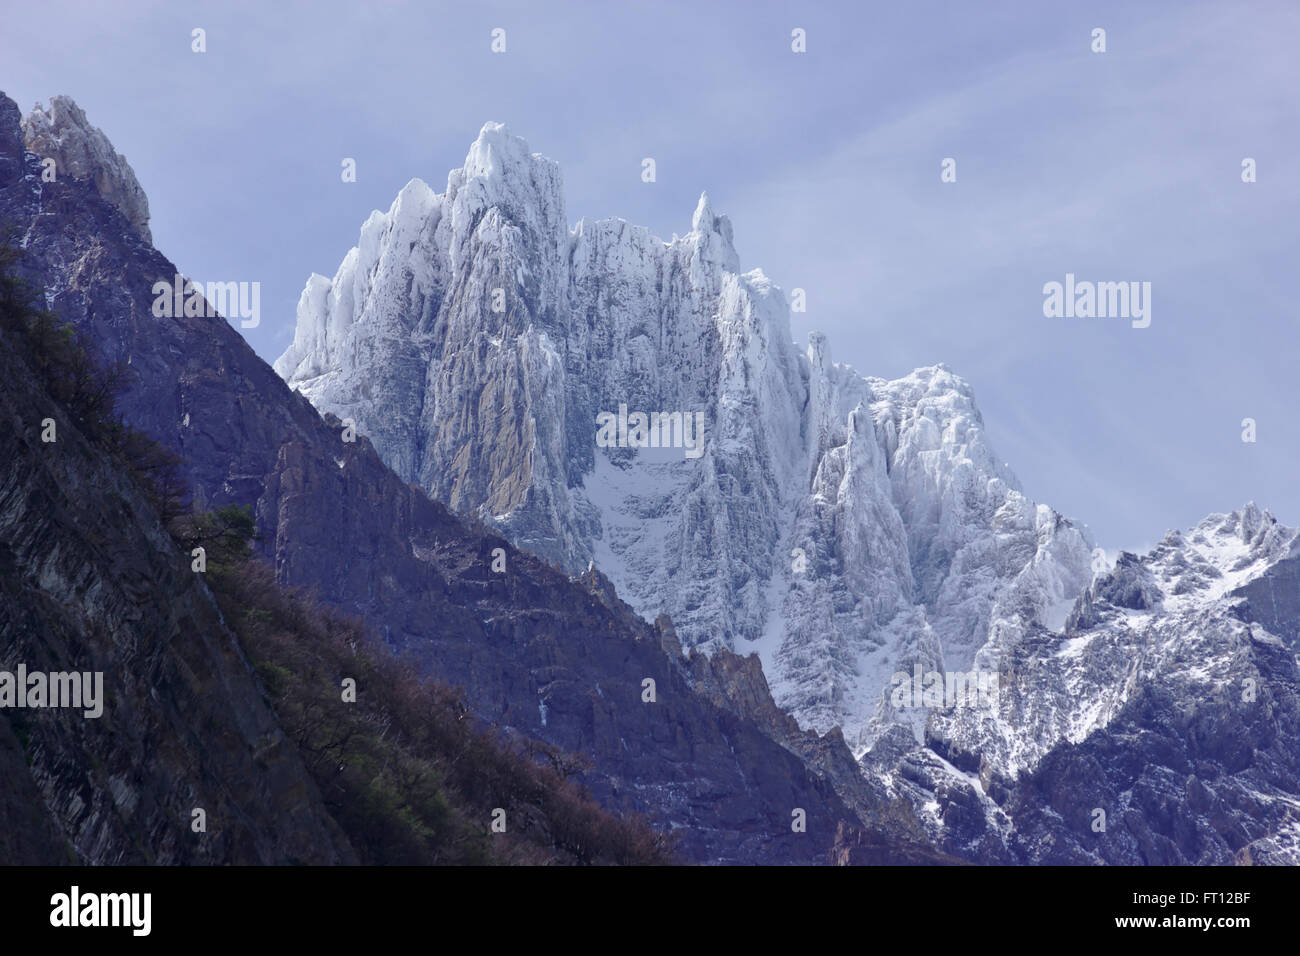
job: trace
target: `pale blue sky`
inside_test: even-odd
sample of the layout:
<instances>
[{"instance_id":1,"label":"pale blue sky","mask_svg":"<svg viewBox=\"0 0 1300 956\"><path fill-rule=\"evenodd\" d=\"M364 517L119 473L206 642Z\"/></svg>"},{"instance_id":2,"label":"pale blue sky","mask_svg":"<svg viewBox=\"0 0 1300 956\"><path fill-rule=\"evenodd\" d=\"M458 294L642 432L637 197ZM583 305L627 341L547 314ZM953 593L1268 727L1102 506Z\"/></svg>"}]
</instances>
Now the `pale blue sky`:
<instances>
[{"instance_id":1,"label":"pale blue sky","mask_svg":"<svg viewBox=\"0 0 1300 956\"><path fill-rule=\"evenodd\" d=\"M1300 422L1294 412L1297 312L1300 7L1293 3L673 3L595 3L357 4L65 3L54 0L0 14L0 87L26 109L56 93L72 95L133 165L150 198L155 244L195 278L262 282L262 327L243 332L268 361L291 340L296 300L310 271L332 275L371 209L386 209L402 185L416 175L440 190L485 120L501 121L563 167L569 218L620 216L664 235L686 232L700 191L732 219L743 268L760 267L785 289L806 288L809 311L791 317L796 339L824 330L834 358L884 378L942 360L973 384L993 443L1033 497L1087 523L1107 549L1146 547L1171 529L1254 499L1289 524L1300 523ZM1041 286L1070 272L1082 279L1152 282L1152 326L1135 330L1124 320L1045 319ZM358 159L358 183L339 182L343 156ZM958 182L939 183L940 160L956 157ZM489 52L491 28L507 30L507 54ZM190 52L190 30L206 28L208 53ZM807 30L808 53L790 52L791 28ZM658 182L640 182L642 157L657 159ZM1240 161L1256 158L1259 182L1241 183ZM1092 28L1106 28L1108 53L1090 52ZM1258 443L1242 444L1240 421L1257 419Z\"/></svg>"}]
</instances>

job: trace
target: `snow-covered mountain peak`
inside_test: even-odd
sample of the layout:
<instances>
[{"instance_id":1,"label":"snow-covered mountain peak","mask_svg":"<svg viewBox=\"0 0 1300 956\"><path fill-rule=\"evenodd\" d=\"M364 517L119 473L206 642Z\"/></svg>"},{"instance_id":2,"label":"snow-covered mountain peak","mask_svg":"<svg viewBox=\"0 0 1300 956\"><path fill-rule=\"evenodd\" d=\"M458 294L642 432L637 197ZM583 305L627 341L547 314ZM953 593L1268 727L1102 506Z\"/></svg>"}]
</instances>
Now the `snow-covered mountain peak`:
<instances>
[{"instance_id":1,"label":"snow-covered mountain peak","mask_svg":"<svg viewBox=\"0 0 1300 956\"><path fill-rule=\"evenodd\" d=\"M420 178L412 178L399 192L391 208L387 218L397 227L407 230L418 229L437 204L439 198L432 188ZM372 218L379 214L372 212Z\"/></svg>"},{"instance_id":2,"label":"snow-covered mountain peak","mask_svg":"<svg viewBox=\"0 0 1300 956\"><path fill-rule=\"evenodd\" d=\"M489 121L485 123L469 149L461 171L468 178L482 177L488 178L495 174L505 175L510 167L526 167L533 156L524 139L513 135L503 123Z\"/></svg>"},{"instance_id":3,"label":"snow-covered mountain peak","mask_svg":"<svg viewBox=\"0 0 1300 956\"><path fill-rule=\"evenodd\" d=\"M693 278L698 283L708 282L720 273L740 273L740 262L734 246L733 226L727 216L714 214L707 192L702 192L691 220L691 232L677 241L693 248Z\"/></svg>"},{"instance_id":4,"label":"snow-covered mountain peak","mask_svg":"<svg viewBox=\"0 0 1300 956\"><path fill-rule=\"evenodd\" d=\"M449 174L446 197L453 198L468 187L487 205L506 203L516 205L515 211L524 212L519 203L527 204L531 200L544 205L550 200L562 198L562 178L558 164L540 153L532 152L524 139L510 133L504 124L489 121L482 128L468 150L463 166Z\"/></svg>"},{"instance_id":5,"label":"snow-covered mountain peak","mask_svg":"<svg viewBox=\"0 0 1300 956\"><path fill-rule=\"evenodd\" d=\"M578 572L594 565L647 620L667 611L686 650L756 652L776 702L808 729L842 729L868 777L909 800L940 841L1002 860L1050 858L1073 823L1043 822L1052 839L1011 846L1009 813L1031 833L1036 825L1011 794L1052 761L1082 761L1048 779L1078 783L1068 801L1119 813L1136 797L1126 768L1112 769L1114 746L1142 754L1144 788L1181 807L1201 806L1215 786L1239 801L1278 797L1269 826L1285 827L1295 800L1264 779L1215 778L1213 766L1237 767L1241 734L1213 728L1266 720L1296 681L1294 647L1300 639L1300 553L1296 534L1253 505L1169 535L1146 555L1127 554L1094 572L1094 543L1086 527L1031 499L991 445L972 385L941 363L893 379L867 378L833 358L826 336L814 332L802 348L791 340L789 307L778 285L757 269L742 273L729 224L702 194L685 235L667 241L619 219L584 220L567 230L559 170L501 127L489 126L439 198L415 190L369 223L332 281L312 276L303 294L295 343L275 367L323 410L354 419L394 470L457 509L475 511L523 546ZM996 682L996 693L972 701L932 700L912 688L936 679ZM1079 858L1099 860L1088 821L1080 820ZM1135 726L1159 731L1150 748L1134 750ZM1105 803L1091 795L1098 769L1108 777ZM654 444L627 440L634 428L654 429ZM1240 707L1246 685L1260 690L1259 706ZM1260 765L1292 757L1279 745ZM1185 783L1193 762L1207 783ZM1222 841L1204 852L1222 862Z\"/></svg>"},{"instance_id":6,"label":"snow-covered mountain peak","mask_svg":"<svg viewBox=\"0 0 1300 956\"><path fill-rule=\"evenodd\" d=\"M1294 833L1300 813L1295 783L1294 708L1300 623L1300 532L1277 523L1269 513L1249 504L1237 512L1211 515L1186 532L1172 531L1147 554L1121 553L1112 567L1095 575L1060 634L1030 627L1013 643L990 641L982 660L1000 676L996 697L932 710L925 728L926 747L911 747L891 736L892 750L868 754L863 763L928 810L936 836L951 828L962 833L958 843L1006 832L1017 807L1007 788L1059 794L1076 787L1088 807L1143 809L1153 806L1188 822L1183 860L1227 863L1243 841L1261 858L1296 863ZM1118 848L1083 837L1076 848L1047 850L1047 855L1079 862L1114 859ZM1245 841L1234 832L1226 841L1214 834L1244 806L1268 821L1250 823ZM1014 855L1045 852L1030 841L1003 846ZM1145 862L1159 862L1169 850L1145 850ZM947 804L963 806L963 818L944 813Z\"/></svg>"},{"instance_id":7,"label":"snow-covered mountain peak","mask_svg":"<svg viewBox=\"0 0 1300 956\"><path fill-rule=\"evenodd\" d=\"M715 220L707 191L702 192L692 217L692 231L699 233L711 232L715 230Z\"/></svg>"},{"instance_id":8,"label":"snow-covered mountain peak","mask_svg":"<svg viewBox=\"0 0 1300 956\"><path fill-rule=\"evenodd\" d=\"M1004 639L1033 623L1059 622L1090 579L1087 533L1023 496L1009 470L991 453L970 385L940 364L894 380L868 379L832 360L826 337L814 333L803 351L791 341L789 305L779 287L760 270L742 272L730 222L701 194L687 234L666 242L620 219L584 220L567 229L559 168L499 124L486 124L440 197L413 180L386 214L374 213L332 280L310 279L301 300L295 341L275 368L322 409L354 419L395 471L457 508L476 511L523 545L580 572L591 560L648 619L667 610L686 646L759 652L777 701L807 726L860 736L894 670L921 660L927 667L968 666L995 626ZM604 447L595 438L600 415L670 422L666 448ZM670 432L675 421L691 424L690 436Z\"/></svg>"},{"instance_id":9,"label":"snow-covered mountain peak","mask_svg":"<svg viewBox=\"0 0 1300 956\"><path fill-rule=\"evenodd\" d=\"M1268 512L1249 502L1241 509L1225 514L1210 514L1187 533L1171 532L1142 561L1164 593L1167 609L1176 610L1223 597L1262 575L1277 562L1300 553L1300 531L1281 524Z\"/></svg>"},{"instance_id":10,"label":"snow-covered mountain peak","mask_svg":"<svg viewBox=\"0 0 1300 956\"><path fill-rule=\"evenodd\" d=\"M876 412L878 416L892 423L900 437L900 446L890 454L908 464L912 457L941 450L951 464L968 463L1018 491L1022 489L1016 476L994 453L986 438L983 417L976 403L974 390L968 382L941 364L922 367L894 381L869 379L877 396Z\"/></svg>"}]
</instances>

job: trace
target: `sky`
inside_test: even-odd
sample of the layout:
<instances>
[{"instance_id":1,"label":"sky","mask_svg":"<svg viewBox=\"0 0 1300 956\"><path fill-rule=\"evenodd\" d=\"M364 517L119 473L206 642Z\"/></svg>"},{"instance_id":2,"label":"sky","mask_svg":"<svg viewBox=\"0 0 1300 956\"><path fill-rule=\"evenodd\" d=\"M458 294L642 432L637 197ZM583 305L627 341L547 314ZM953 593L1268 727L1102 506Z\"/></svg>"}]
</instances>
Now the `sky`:
<instances>
[{"instance_id":1,"label":"sky","mask_svg":"<svg viewBox=\"0 0 1300 956\"><path fill-rule=\"evenodd\" d=\"M485 121L500 121L562 167L568 219L620 217L667 237L687 231L700 192L732 220L742 269L760 268L786 291L805 289L807 310L790 316L794 340L824 331L834 360L886 379L941 361L972 384L991 442L1031 496L1086 524L1106 550L1145 550L1171 530L1254 500L1286 524L1300 524L1300 419L1295 398L1300 341L1295 283L1300 257L1300 5L1290 2L765 3L761 2L279 3L45 3L0 11L0 87L25 110L57 93L72 96L130 162L149 197L154 243L186 274L202 280L261 282L261 325L241 332L268 362L291 342L297 299L311 272L332 276L372 209L386 210L407 180L419 176L440 192ZM1128 319L1045 317L1044 284L1077 281L1151 283L1150 326L1136 329ZM356 159L357 182L342 183L342 158ZM641 181L643 158L656 159L656 182ZM206 53L191 50L193 28L206 30ZM956 181L941 182L941 163L955 159ZM1254 159L1256 182L1242 182L1243 159ZM505 30L505 53L491 51L495 28ZM1255 420L1255 442L1243 442L1243 419ZM806 52L792 51L794 29L805 31ZM1106 52L1093 52L1095 29L1105 29Z\"/></svg>"}]
</instances>

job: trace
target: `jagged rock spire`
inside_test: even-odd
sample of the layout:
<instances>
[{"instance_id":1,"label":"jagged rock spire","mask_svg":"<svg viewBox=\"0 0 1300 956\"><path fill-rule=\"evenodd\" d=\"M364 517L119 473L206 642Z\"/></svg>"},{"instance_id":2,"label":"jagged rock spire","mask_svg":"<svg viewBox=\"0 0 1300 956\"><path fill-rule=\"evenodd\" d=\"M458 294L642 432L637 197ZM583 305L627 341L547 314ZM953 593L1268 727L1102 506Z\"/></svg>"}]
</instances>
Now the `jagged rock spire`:
<instances>
[{"instance_id":1,"label":"jagged rock spire","mask_svg":"<svg viewBox=\"0 0 1300 956\"><path fill-rule=\"evenodd\" d=\"M98 128L91 125L84 112L69 96L52 96L48 110L39 103L22 121L25 149L44 158L54 158L58 175L91 180L102 196L117 208L147 242L152 242L148 199L127 159L115 151L107 136Z\"/></svg>"}]
</instances>

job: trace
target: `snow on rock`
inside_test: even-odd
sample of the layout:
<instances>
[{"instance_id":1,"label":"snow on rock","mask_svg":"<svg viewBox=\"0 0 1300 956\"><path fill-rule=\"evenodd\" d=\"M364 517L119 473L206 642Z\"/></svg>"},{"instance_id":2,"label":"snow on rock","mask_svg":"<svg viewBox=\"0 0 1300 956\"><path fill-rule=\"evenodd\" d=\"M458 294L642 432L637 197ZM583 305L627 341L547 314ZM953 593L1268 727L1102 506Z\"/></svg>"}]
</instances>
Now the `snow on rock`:
<instances>
[{"instance_id":1,"label":"snow on rock","mask_svg":"<svg viewBox=\"0 0 1300 956\"><path fill-rule=\"evenodd\" d=\"M1016 805L1006 794L1034 786L1035 775L1050 761L1046 784L1064 791L1077 779L1079 806L1112 808L1135 792L1185 817L1188 843L1164 859L1148 846L1144 862L1234 862L1232 835L1273 825L1278 832L1253 846L1260 859L1300 863L1292 838L1300 818L1300 758L1285 728L1296 721L1298 564L1300 560L1300 531L1284 526L1252 504L1226 515L1211 515L1188 533L1171 532L1146 556L1123 553L1113 569L1098 574L1077 602L1060 634L1033 626L1012 645L992 641L980 651L981 664L1000 673L1000 690L995 701L931 711L925 730L927 747L978 770L983 787L973 798L995 817L999 808L983 792L1000 789L1004 806ZM1039 862L1115 862L1126 849L1086 840L1055 857L1033 856ZM901 788L910 785L898 775L907 762L892 754L863 764ZM1142 827L1161 825L1144 812L1126 820ZM1078 779L1068 767L1072 761L1094 769ZM911 797L919 803L934 784ZM1019 820L1020 840L1031 827Z\"/></svg>"},{"instance_id":2,"label":"snow on rock","mask_svg":"<svg viewBox=\"0 0 1300 956\"><path fill-rule=\"evenodd\" d=\"M107 136L98 128L91 125L82 109L68 96L53 96L48 109L39 103L21 122L26 149L42 158L55 160L56 175L91 180L102 197L117 208L146 242L153 242L148 225L150 216L147 197L125 157L115 151Z\"/></svg>"},{"instance_id":3,"label":"snow on rock","mask_svg":"<svg viewBox=\"0 0 1300 956\"><path fill-rule=\"evenodd\" d=\"M667 611L686 647L759 652L776 700L803 724L823 732L840 725L850 742L865 748L890 714L879 702L893 674L920 662L928 669L968 666L999 626L1004 640L1034 623L1055 625L1091 579L1088 532L1029 500L989 447L970 386L943 366L918 370L897 382L869 379L831 361L825 337L814 335L805 352L792 342L786 296L759 269L742 273L730 222L701 194L687 234L665 242L621 220L583 221L568 229L559 168L498 124L486 124L440 196L415 179L386 213L373 213L332 281L312 275L302 296L294 342L276 364L276 370L324 411L353 418L393 469L458 510L476 512L527 547L577 572L594 559L625 599L648 618ZM706 445L697 459L676 449L597 447L597 415L629 412L704 414ZM925 714L905 717L919 736Z\"/></svg>"},{"instance_id":4,"label":"snow on rock","mask_svg":"<svg viewBox=\"0 0 1300 956\"><path fill-rule=\"evenodd\" d=\"M1294 648L1300 637L1300 563L1295 534L1255 507L1209 518L1187 535L1173 533L1148 556L1123 555L1113 568L1094 575L1088 529L1029 499L990 446L971 387L941 364L886 382L832 361L826 337L814 333L803 350L792 342L785 295L759 269L742 273L730 223L702 194L686 234L666 242L620 219L567 223L559 169L498 124L487 124L441 195L413 179L386 214L374 212L332 280L312 275L302 295L295 338L275 369L321 409L355 421L394 470L456 509L476 513L524 546L578 573L593 563L647 620L667 611L686 650L756 652L777 703L808 729L841 728L868 778L911 803L940 846L986 862L1231 861L1237 839L1225 800L1265 801L1268 830L1253 846L1261 860L1294 857L1294 791L1239 767L1239 738L1280 739L1253 710L1223 733L1167 737L1173 724L1223 718L1222 690L1247 679L1295 682ZM1155 837L1151 815L1125 818L1126 838L1098 849L1088 822L1043 809L1038 787L1064 788L1053 800L1083 807L1100 798L1088 780L1119 745L1146 755L1139 781L1107 769L1112 809L1155 797L1198 817L1201 829L1175 846ZM603 447L596 441L599 415L703 415L703 447ZM993 677L998 689L990 697L897 703L897 679L916 675ZM1194 762L1205 781L1178 783L1178 768ZM1283 747L1263 762L1295 761Z\"/></svg>"}]
</instances>

